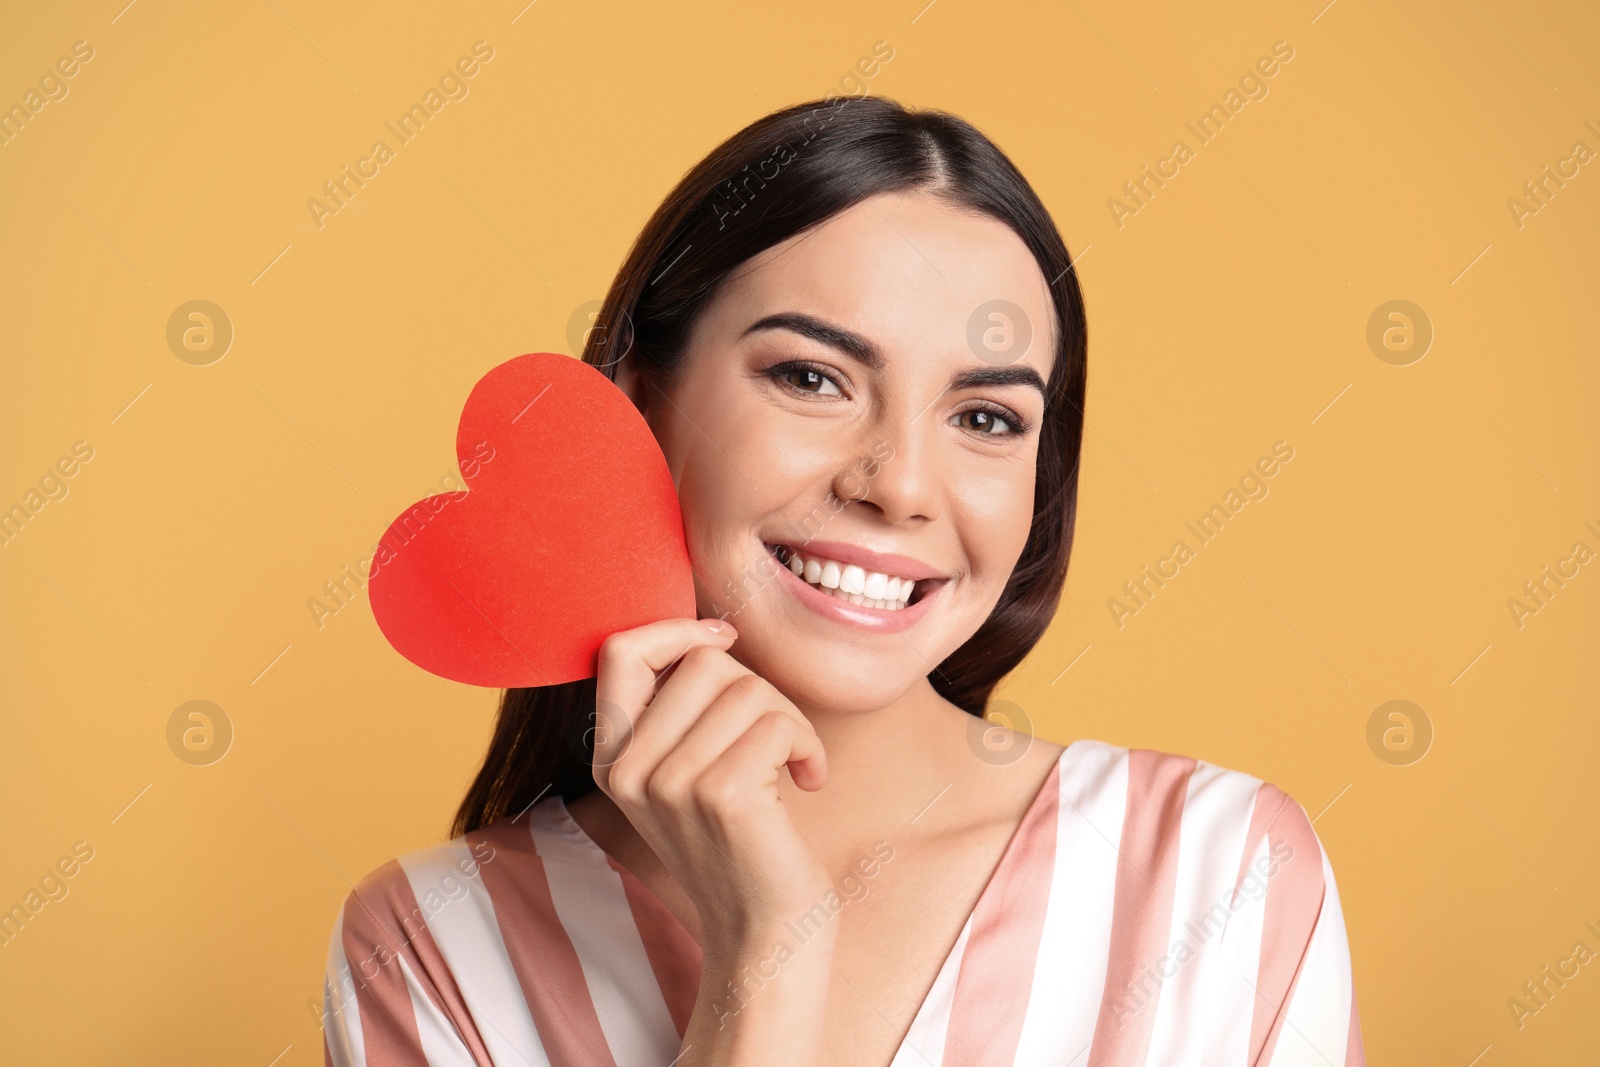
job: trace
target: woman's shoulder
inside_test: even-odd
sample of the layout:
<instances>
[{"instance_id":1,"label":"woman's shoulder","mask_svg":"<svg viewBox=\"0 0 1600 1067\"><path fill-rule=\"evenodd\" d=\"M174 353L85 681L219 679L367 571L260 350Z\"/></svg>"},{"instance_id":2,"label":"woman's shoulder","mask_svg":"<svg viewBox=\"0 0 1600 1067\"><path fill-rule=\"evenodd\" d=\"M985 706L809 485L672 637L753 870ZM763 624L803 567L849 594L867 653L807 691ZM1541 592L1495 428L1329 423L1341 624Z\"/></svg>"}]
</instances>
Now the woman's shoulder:
<instances>
[{"instance_id":1,"label":"woman's shoulder","mask_svg":"<svg viewBox=\"0 0 1600 1067\"><path fill-rule=\"evenodd\" d=\"M1104 834L1115 827L1121 847L1149 855L1168 852L1193 856L1232 853L1239 857L1241 874L1263 851L1279 857L1298 854L1315 857L1315 866L1322 866L1322 851L1305 808L1287 792L1261 777L1192 756L1152 749L1120 746L1093 739L1079 739L1062 752L1059 776L1063 806L1072 814L1087 820Z\"/></svg>"},{"instance_id":2,"label":"woman's shoulder","mask_svg":"<svg viewBox=\"0 0 1600 1067\"><path fill-rule=\"evenodd\" d=\"M1158 956L1169 947L1185 958L1225 930L1233 930L1230 946L1217 959L1232 960L1265 982L1269 970L1276 1004L1284 999L1295 972L1257 961L1300 960L1320 929L1325 952L1346 960L1332 969L1348 968L1338 893L1330 864L1304 807L1284 790L1260 777L1190 756L1149 749L1127 748L1090 740L1074 743L1062 756L1058 867L1075 872L1100 874L1100 896L1110 931L1120 927L1129 939Z\"/></svg>"},{"instance_id":3,"label":"woman's shoulder","mask_svg":"<svg viewBox=\"0 0 1600 1067\"><path fill-rule=\"evenodd\" d=\"M480 1063L503 1059L478 1052L508 1041L504 1056L557 1043L573 1062L587 1062L602 1031L664 1063L678 1043L676 1025L692 1007L697 951L656 902L606 856L570 818L560 798L550 798L515 816L448 841L402 854L372 871L350 890L332 926L325 986L325 1029L333 1063L373 1025L407 1049L434 1036ZM688 994L667 997L656 984L660 975Z\"/></svg>"},{"instance_id":4,"label":"woman's shoulder","mask_svg":"<svg viewBox=\"0 0 1600 1067\"><path fill-rule=\"evenodd\" d=\"M1098 1024L1112 1034L1147 1033L1152 1062L1175 1062L1181 1052L1226 1048L1228 1055L1266 1063L1283 1028L1293 1028L1297 1048L1309 1043L1330 1063L1359 1062L1359 1025L1354 1004L1343 918L1331 868L1303 806L1282 789L1260 777L1188 755L1083 740L1068 747L1059 766L1059 807L1053 837L1050 896L1064 903L1059 924L1051 928L1047 908L1042 943L1051 959L1083 959L1084 945L1095 945L1105 960Z\"/></svg>"},{"instance_id":5,"label":"woman's shoulder","mask_svg":"<svg viewBox=\"0 0 1600 1067\"><path fill-rule=\"evenodd\" d=\"M384 924L410 930L508 915L512 902L525 902L530 890L547 897L550 880L570 882L616 875L616 870L571 819L561 799L551 797L519 813L457 837L398 855L369 872L348 893L342 906L347 922L353 910Z\"/></svg>"},{"instance_id":6,"label":"woman's shoulder","mask_svg":"<svg viewBox=\"0 0 1600 1067\"><path fill-rule=\"evenodd\" d=\"M332 925L326 978L324 1018L330 1044L357 1041L363 1025L376 1019L398 1033L452 1032L465 1047L494 1046L497 1032L527 1047L540 1048L539 1020L605 1020L656 1052L675 1047L674 1024L687 1007L655 990L658 973L693 993L689 964L699 962L695 949L658 904L583 833L567 812L563 800L552 797L514 816L450 840L402 854L374 869L349 891ZM611 1001L596 1001L588 992L594 983L630 994L622 1002L644 1004L627 1018L610 1019ZM479 1034L477 1019L484 1011L494 1026Z\"/></svg>"},{"instance_id":7,"label":"woman's shoulder","mask_svg":"<svg viewBox=\"0 0 1600 1067\"><path fill-rule=\"evenodd\" d=\"M698 956L694 945L662 903L574 822L563 799L551 796L507 818L448 841L402 854L370 872L348 892L334 924L330 958L354 968L358 960L398 958L437 977L487 967L524 978L534 970L575 974L614 970L628 974L672 968L661 957Z\"/></svg>"}]
</instances>

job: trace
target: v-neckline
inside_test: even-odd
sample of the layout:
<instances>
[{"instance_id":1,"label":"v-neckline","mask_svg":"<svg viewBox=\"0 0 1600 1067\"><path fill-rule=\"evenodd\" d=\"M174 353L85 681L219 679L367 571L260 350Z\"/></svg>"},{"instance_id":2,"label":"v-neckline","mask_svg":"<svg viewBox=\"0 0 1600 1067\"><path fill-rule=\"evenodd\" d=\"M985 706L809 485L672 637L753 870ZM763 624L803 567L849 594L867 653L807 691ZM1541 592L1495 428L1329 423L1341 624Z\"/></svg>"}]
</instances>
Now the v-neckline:
<instances>
[{"instance_id":1,"label":"v-neckline","mask_svg":"<svg viewBox=\"0 0 1600 1067\"><path fill-rule=\"evenodd\" d=\"M1074 741L1063 747L1018 821L1000 856L941 963L889 1061L889 1067L901 1061L911 1037L925 1020L934 993L947 978L954 980L947 972L958 965L957 950L961 949L962 959L971 948L970 937L973 919L983 907L996 883L1015 864L1022 829L1034 817L1053 781L1057 790L1061 789L1060 777L1068 754L1080 742ZM552 800L567 831L604 863L635 882L643 893L660 907L661 912L689 941L694 939L650 887L602 848L572 817L563 797L553 796Z\"/></svg>"}]
</instances>

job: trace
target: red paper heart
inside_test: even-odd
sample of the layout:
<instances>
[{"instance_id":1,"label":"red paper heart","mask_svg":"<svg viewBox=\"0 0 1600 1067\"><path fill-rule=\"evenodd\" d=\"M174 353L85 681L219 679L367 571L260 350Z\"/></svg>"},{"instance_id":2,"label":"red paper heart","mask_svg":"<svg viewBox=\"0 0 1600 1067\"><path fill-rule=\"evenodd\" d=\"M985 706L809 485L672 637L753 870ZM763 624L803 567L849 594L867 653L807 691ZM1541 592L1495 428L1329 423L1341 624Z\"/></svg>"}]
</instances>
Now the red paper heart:
<instances>
[{"instance_id":1,"label":"red paper heart","mask_svg":"<svg viewBox=\"0 0 1600 1067\"><path fill-rule=\"evenodd\" d=\"M380 629L402 656L436 675L488 688L543 686L595 676L598 647L612 633L662 619L696 616L692 579L676 491L664 458L649 428L628 398L597 369L565 355L534 352L492 368L472 389L459 422L456 451L469 490L435 495L411 507L389 526L374 557L369 578L369 599Z\"/></svg>"}]
</instances>

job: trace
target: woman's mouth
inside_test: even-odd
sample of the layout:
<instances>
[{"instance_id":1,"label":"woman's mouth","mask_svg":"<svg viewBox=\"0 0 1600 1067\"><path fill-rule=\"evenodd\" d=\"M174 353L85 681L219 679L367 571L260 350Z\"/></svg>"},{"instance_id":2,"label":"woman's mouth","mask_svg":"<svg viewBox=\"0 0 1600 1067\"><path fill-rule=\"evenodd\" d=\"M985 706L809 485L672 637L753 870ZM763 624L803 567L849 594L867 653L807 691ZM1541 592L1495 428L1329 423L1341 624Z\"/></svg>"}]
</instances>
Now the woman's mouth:
<instances>
[{"instance_id":1,"label":"woman's mouth","mask_svg":"<svg viewBox=\"0 0 1600 1067\"><path fill-rule=\"evenodd\" d=\"M830 543L801 549L781 543L766 543L767 551L795 577L801 601L838 621L875 631L882 629L899 630L911 625L927 612L930 597L948 581L924 565L903 557L885 556L848 545ZM873 562L885 569L874 569ZM895 569L913 573L895 573Z\"/></svg>"},{"instance_id":2,"label":"woman's mouth","mask_svg":"<svg viewBox=\"0 0 1600 1067\"><path fill-rule=\"evenodd\" d=\"M795 575L820 592L846 600L852 604L881 610L896 611L904 609L917 593L915 580L838 561L821 555L803 553L788 545L767 545L769 551Z\"/></svg>"}]
</instances>

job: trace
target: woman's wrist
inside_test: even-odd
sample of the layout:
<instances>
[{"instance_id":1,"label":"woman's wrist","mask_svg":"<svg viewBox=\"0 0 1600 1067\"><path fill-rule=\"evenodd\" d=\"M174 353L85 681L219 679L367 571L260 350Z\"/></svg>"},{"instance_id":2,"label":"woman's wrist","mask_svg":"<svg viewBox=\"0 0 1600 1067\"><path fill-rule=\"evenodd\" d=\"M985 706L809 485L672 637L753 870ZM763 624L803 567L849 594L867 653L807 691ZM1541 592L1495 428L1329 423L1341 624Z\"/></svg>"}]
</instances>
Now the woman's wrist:
<instances>
[{"instance_id":1,"label":"woman's wrist","mask_svg":"<svg viewBox=\"0 0 1600 1067\"><path fill-rule=\"evenodd\" d=\"M820 1041L837 936L836 923L811 927L802 918L748 925L728 946L707 945L696 1004L685 1038L682 1066L765 1064L780 1058L786 1064L803 1065L820 1061Z\"/></svg>"}]
</instances>

